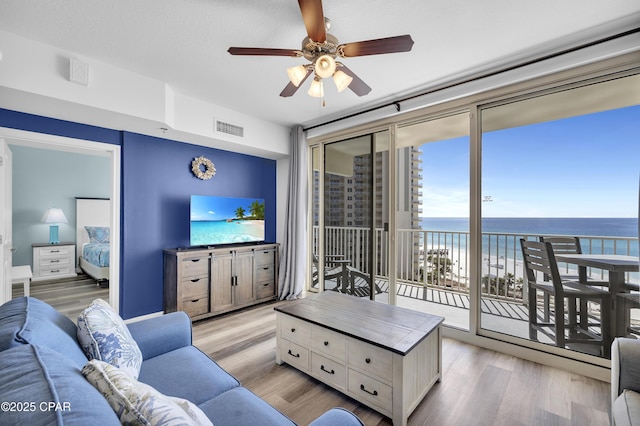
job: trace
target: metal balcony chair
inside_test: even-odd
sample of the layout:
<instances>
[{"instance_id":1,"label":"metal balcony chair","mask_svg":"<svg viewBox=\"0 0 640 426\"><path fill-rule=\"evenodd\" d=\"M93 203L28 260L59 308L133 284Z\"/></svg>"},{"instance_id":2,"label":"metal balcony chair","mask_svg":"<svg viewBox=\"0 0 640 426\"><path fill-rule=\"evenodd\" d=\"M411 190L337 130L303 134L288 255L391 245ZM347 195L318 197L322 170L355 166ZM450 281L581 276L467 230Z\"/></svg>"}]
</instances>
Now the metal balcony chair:
<instances>
[{"instance_id":1,"label":"metal balcony chair","mask_svg":"<svg viewBox=\"0 0 640 426\"><path fill-rule=\"evenodd\" d=\"M351 260L345 259L343 255L326 255L325 260L324 277L325 281L335 280L336 287L328 289L355 296L362 297L367 296L369 292L371 276L351 266ZM312 287L317 287L319 276L319 264L317 256L313 255L313 260ZM383 292L374 281L374 288L375 294Z\"/></svg>"},{"instance_id":2,"label":"metal balcony chair","mask_svg":"<svg viewBox=\"0 0 640 426\"><path fill-rule=\"evenodd\" d=\"M571 344L580 343L594 344L601 347L603 356L609 358L611 342L610 325L610 303L611 297L608 291L595 287L585 285L575 281L563 281L559 273L551 242L528 241L520 239L529 293L529 332L531 340L538 340L538 331L549 337L558 347L564 348ZM584 327L582 317L587 315L587 311L580 311L581 322L577 322L576 301L594 301L600 304L600 334L590 331L588 325ZM537 312L537 292L553 297L553 316L540 321ZM551 278L547 281L537 279L536 271ZM568 315L565 315L565 300L568 307Z\"/></svg>"}]
</instances>

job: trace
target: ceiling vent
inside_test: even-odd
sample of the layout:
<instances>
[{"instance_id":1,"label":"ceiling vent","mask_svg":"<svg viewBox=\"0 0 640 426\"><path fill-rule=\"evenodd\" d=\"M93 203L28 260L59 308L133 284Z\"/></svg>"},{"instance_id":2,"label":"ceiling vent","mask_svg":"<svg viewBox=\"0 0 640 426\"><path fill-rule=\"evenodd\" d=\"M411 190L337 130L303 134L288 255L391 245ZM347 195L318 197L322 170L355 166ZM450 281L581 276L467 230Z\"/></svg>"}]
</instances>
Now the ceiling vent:
<instances>
[{"instance_id":1,"label":"ceiling vent","mask_svg":"<svg viewBox=\"0 0 640 426\"><path fill-rule=\"evenodd\" d=\"M222 133L239 137L244 137L244 128L240 126L216 120L215 122L216 128L216 132Z\"/></svg>"}]
</instances>

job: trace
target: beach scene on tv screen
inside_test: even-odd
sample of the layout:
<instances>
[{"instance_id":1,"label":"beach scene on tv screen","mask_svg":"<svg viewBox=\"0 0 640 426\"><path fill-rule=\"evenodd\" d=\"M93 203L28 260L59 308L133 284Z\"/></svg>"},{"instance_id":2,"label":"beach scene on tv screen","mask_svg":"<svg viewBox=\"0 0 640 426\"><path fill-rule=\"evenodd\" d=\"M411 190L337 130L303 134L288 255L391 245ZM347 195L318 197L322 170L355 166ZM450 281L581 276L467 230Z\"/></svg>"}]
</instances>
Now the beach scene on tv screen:
<instances>
[{"instance_id":1,"label":"beach scene on tv screen","mask_svg":"<svg viewBox=\"0 0 640 426\"><path fill-rule=\"evenodd\" d=\"M264 241L265 232L264 211L265 204L263 199L249 198L203 196L192 196L191 201L190 236L190 242L191 246L225 244Z\"/></svg>"}]
</instances>

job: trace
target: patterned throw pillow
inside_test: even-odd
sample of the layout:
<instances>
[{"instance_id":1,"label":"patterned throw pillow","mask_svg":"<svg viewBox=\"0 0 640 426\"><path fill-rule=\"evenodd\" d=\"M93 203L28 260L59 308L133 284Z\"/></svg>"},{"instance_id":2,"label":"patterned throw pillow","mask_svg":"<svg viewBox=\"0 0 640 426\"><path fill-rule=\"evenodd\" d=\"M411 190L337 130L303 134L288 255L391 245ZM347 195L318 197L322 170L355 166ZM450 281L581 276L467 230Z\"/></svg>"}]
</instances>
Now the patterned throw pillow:
<instances>
[{"instance_id":1,"label":"patterned throw pillow","mask_svg":"<svg viewBox=\"0 0 640 426\"><path fill-rule=\"evenodd\" d=\"M91 243L110 243L110 227L85 226L85 229L87 232Z\"/></svg>"},{"instance_id":2,"label":"patterned throw pillow","mask_svg":"<svg viewBox=\"0 0 640 426\"><path fill-rule=\"evenodd\" d=\"M108 303L101 299L95 299L90 306L80 313L77 322L77 337L82 348L89 360L95 359L107 362L113 366L121 368L137 380L143 359L142 354L138 346L121 317L114 311Z\"/></svg>"},{"instance_id":3,"label":"patterned throw pillow","mask_svg":"<svg viewBox=\"0 0 640 426\"><path fill-rule=\"evenodd\" d=\"M122 424L141 425L159 425L163 426L192 425L212 426L211 422L202 411L194 404L184 399L166 396L150 386L137 381L120 369L116 368L109 364L98 360L92 360L83 368L82 373L86 378L105 398L118 416Z\"/></svg>"}]
</instances>

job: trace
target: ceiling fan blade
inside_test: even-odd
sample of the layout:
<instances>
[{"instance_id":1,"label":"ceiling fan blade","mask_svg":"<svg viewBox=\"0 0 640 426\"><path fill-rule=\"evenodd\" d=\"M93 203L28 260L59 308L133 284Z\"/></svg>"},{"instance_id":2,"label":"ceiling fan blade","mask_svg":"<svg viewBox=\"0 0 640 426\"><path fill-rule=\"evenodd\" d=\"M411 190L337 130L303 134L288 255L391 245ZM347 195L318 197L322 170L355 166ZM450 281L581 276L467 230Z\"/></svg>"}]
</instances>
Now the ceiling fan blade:
<instances>
[{"instance_id":1,"label":"ceiling fan blade","mask_svg":"<svg viewBox=\"0 0 640 426\"><path fill-rule=\"evenodd\" d=\"M298 0L299 5L303 19L309 38L315 42L322 43L326 41L326 35L325 22L322 5L322 0Z\"/></svg>"},{"instance_id":2,"label":"ceiling fan blade","mask_svg":"<svg viewBox=\"0 0 640 426\"><path fill-rule=\"evenodd\" d=\"M289 97L296 93L296 92L299 88L306 80L312 72L313 70L309 68L304 78L303 78L298 86L296 86L291 82L290 81L280 94L281 97Z\"/></svg>"},{"instance_id":3,"label":"ceiling fan blade","mask_svg":"<svg viewBox=\"0 0 640 426\"><path fill-rule=\"evenodd\" d=\"M339 55L345 57L353 57L371 55L404 52L410 51L414 43L410 35L402 35L393 37L370 40L344 44L338 46L337 50Z\"/></svg>"},{"instance_id":4,"label":"ceiling fan blade","mask_svg":"<svg viewBox=\"0 0 640 426\"><path fill-rule=\"evenodd\" d=\"M352 71L348 68L343 65L337 68L353 78L352 82L348 86L356 95L361 96L367 95L372 89Z\"/></svg>"},{"instance_id":5,"label":"ceiling fan blade","mask_svg":"<svg viewBox=\"0 0 640 426\"><path fill-rule=\"evenodd\" d=\"M232 55L247 55L270 56L278 56L299 57L303 55L299 50L289 49L263 48L229 47L228 52Z\"/></svg>"}]
</instances>

